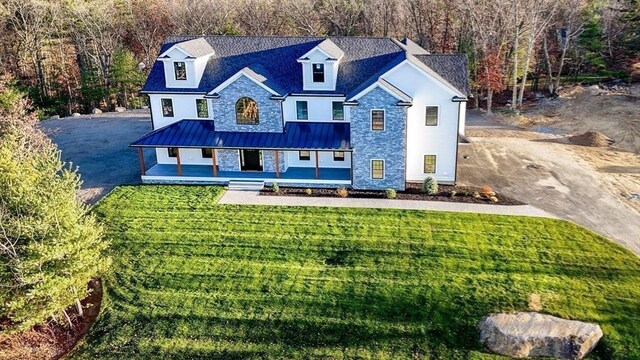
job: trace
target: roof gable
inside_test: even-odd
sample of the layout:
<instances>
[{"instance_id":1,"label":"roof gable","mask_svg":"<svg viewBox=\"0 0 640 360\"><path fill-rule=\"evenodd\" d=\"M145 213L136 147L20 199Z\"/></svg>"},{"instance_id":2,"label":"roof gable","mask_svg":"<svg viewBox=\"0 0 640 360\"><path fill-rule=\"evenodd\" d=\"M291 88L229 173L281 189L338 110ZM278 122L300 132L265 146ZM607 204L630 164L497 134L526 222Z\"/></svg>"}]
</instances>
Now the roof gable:
<instances>
[{"instance_id":1,"label":"roof gable","mask_svg":"<svg viewBox=\"0 0 640 360\"><path fill-rule=\"evenodd\" d=\"M166 50L159 55L160 58L168 56L173 50L178 49L188 57L197 58L213 55L215 51L209 42L208 42L202 37L176 43L170 48Z\"/></svg>"},{"instance_id":2,"label":"roof gable","mask_svg":"<svg viewBox=\"0 0 640 360\"><path fill-rule=\"evenodd\" d=\"M337 46L334 42L327 38L321 42L315 47L308 52L301 56L298 60L305 60L309 58L311 54L315 51L320 51L326 55L328 60L340 60L345 54L343 50Z\"/></svg>"}]
</instances>

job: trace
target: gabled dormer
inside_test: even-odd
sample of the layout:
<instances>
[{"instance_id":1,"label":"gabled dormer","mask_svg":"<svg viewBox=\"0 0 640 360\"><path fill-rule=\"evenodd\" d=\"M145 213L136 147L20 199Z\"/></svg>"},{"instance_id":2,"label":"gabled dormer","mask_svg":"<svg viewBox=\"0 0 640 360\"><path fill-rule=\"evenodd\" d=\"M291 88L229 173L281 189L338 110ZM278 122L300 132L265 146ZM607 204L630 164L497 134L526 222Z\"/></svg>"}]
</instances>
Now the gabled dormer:
<instances>
[{"instance_id":1,"label":"gabled dormer","mask_svg":"<svg viewBox=\"0 0 640 360\"><path fill-rule=\"evenodd\" d=\"M211 56L215 56L215 51L203 37L190 40L177 43L165 51L159 56L158 60L163 62L166 85L167 88L198 88L207 63Z\"/></svg>"},{"instance_id":2,"label":"gabled dormer","mask_svg":"<svg viewBox=\"0 0 640 360\"><path fill-rule=\"evenodd\" d=\"M302 64L303 80L303 89L306 91L320 90L327 91L335 91L340 60L341 60L345 53L333 42L329 39L326 39L296 60Z\"/></svg>"}]
</instances>

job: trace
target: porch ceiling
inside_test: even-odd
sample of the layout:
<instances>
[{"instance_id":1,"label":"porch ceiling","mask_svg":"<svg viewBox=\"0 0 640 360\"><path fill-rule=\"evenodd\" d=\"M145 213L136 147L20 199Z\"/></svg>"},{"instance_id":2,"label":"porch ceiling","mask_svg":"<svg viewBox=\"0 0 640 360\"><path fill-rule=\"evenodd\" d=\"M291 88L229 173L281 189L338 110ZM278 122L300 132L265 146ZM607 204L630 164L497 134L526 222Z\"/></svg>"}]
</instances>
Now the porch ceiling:
<instances>
[{"instance_id":1,"label":"porch ceiling","mask_svg":"<svg viewBox=\"0 0 640 360\"><path fill-rule=\"evenodd\" d=\"M251 132L238 132L216 131L213 120L195 120L185 119L150 132L130 145L134 147L164 147L197 148L255 149L302 150L338 150L347 151L351 150L350 139L350 124L346 122L286 122L283 133Z\"/></svg>"}]
</instances>

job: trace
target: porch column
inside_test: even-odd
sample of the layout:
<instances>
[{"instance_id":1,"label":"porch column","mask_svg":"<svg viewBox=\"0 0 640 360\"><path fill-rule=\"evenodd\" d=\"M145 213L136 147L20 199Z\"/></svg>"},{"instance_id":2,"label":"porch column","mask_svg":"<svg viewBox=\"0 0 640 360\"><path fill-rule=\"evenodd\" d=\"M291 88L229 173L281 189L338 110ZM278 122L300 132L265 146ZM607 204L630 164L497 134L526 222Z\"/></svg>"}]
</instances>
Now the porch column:
<instances>
[{"instance_id":1,"label":"porch column","mask_svg":"<svg viewBox=\"0 0 640 360\"><path fill-rule=\"evenodd\" d=\"M315 151L315 178L318 179L319 179L319 158L318 151Z\"/></svg>"},{"instance_id":2,"label":"porch column","mask_svg":"<svg viewBox=\"0 0 640 360\"><path fill-rule=\"evenodd\" d=\"M176 154L177 166L177 170L178 176L182 176L183 175L182 170L182 166L180 156L180 152L179 148L176 148Z\"/></svg>"},{"instance_id":3,"label":"porch column","mask_svg":"<svg viewBox=\"0 0 640 360\"><path fill-rule=\"evenodd\" d=\"M280 176L279 159L279 151L277 150L275 150L275 174L276 178L279 178Z\"/></svg>"},{"instance_id":4,"label":"porch column","mask_svg":"<svg viewBox=\"0 0 640 360\"><path fill-rule=\"evenodd\" d=\"M216 150L212 148L211 150L212 152L212 158L213 176L216 177L218 176L217 161L216 154Z\"/></svg>"},{"instance_id":5,"label":"porch column","mask_svg":"<svg viewBox=\"0 0 640 360\"><path fill-rule=\"evenodd\" d=\"M138 147L139 160L141 172L141 175L146 175L146 168L144 158L143 148L142 147Z\"/></svg>"}]
</instances>

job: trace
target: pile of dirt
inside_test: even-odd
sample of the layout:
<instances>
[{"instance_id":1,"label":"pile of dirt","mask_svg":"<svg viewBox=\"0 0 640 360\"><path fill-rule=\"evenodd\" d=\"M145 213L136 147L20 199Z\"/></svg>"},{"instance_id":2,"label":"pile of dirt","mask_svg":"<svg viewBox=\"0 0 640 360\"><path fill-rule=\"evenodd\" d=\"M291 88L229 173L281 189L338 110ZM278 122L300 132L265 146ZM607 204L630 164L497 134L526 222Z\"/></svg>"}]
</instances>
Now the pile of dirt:
<instances>
[{"instance_id":1,"label":"pile of dirt","mask_svg":"<svg viewBox=\"0 0 640 360\"><path fill-rule=\"evenodd\" d=\"M568 140L572 143L578 145L593 147L607 147L614 143L614 140L611 139L603 134L599 132L589 131L582 134L569 137Z\"/></svg>"}]
</instances>

